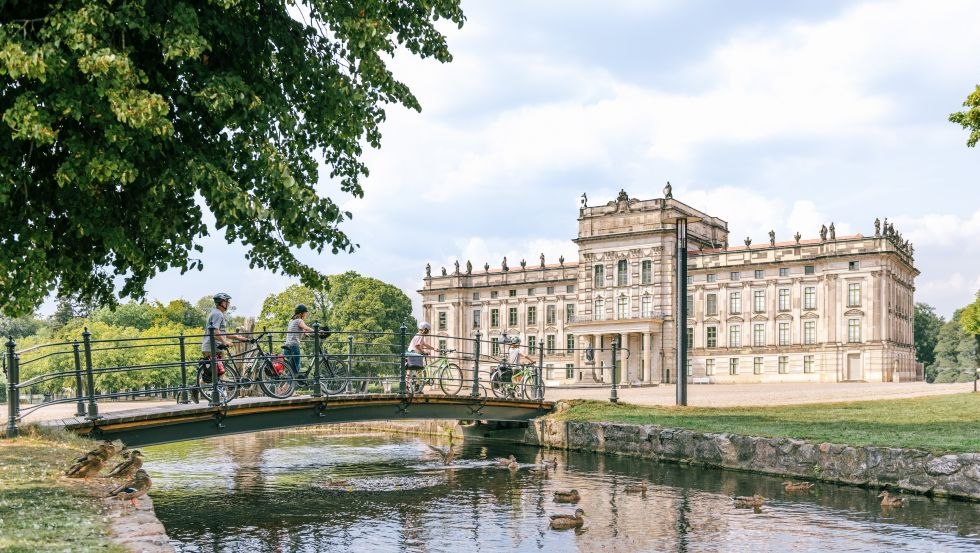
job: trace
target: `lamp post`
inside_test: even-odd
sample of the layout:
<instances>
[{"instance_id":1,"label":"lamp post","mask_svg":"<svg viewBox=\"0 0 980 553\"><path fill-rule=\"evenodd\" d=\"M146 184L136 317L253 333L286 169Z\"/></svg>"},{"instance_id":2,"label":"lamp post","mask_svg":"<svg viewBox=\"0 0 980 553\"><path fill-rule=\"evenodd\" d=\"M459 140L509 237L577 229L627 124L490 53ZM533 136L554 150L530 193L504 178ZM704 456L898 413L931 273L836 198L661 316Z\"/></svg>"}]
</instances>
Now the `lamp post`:
<instances>
[{"instance_id":1,"label":"lamp post","mask_svg":"<svg viewBox=\"0 0 980 553\"><path fill-rule=\"evenodd\" d=\"M676 367L677 384L676 389L676 405L683 406L687 405L687 377L688 373L687 356L687 240L688 224L701 221L701 218L679 212L664 219L664 223L675 224L676 251L675 261L676 293L675 297Z\"/></svg>"}]
</instances>

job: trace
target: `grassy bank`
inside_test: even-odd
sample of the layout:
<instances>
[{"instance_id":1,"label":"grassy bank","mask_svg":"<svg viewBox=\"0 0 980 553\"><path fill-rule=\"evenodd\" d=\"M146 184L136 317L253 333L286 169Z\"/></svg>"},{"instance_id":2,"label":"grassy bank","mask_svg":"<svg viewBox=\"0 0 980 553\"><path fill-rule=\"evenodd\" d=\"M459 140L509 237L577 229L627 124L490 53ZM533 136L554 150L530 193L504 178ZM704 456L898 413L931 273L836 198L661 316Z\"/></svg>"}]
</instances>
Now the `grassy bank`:
<instances>
[{"instance_id":1,"label":"grassy bank","mask_svg":"<svg viewBox=\"0 0 980 553\"><path fill-rule=\"evenodd\" d=\"M24 428L25 435L14 440L0 439L0 552L82 551L121 552L126 550L109 542L109 531L101 496L106 485L98 480L87 483L60 478L70 459L93 447L94 442L62 434L41 435L32 426Z\"/></svg>"},{"instance_id":2,"label":"grassy bank","mask_svg":"<svg viewBox=\"0 0 980 553\"><path fill-rule=\"evenodd\" d=\"M725 408L641 406L577 400L570 402L571 408L553 416L569 421L602 421L657 425L705 432L728 433L773 437L789 437L818 442L924 449L934 452L980 452L980 394L969 393L907 399L765 407Z\"/></svg>"}]
</instances>

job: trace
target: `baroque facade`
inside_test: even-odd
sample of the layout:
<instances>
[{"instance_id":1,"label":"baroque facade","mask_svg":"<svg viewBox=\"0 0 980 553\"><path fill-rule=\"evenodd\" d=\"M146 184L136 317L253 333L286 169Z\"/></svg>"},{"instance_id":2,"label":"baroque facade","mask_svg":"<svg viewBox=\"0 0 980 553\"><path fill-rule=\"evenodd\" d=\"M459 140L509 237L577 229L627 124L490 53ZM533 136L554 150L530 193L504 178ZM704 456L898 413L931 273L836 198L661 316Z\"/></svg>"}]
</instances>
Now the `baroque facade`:
<instances>
[{"instance_id":1,"label":"baroque facade","mask_svg":"<svg viewBox=\"0 0 980 553\"><path fill-rule=\"evenodd\" d=\"M474 338L478 331L484 341L483 354L500 355L504 336L520 336L528 354L543 355L546 385L605 382L611 379L609 349L614 339L624 348L618 377L621 384L650 384L675 381L676 257L675 227L667 221L682 215L694 221L688 225L688 325L689 373L694 382L817 382L922 380L921 366L916 363L913 346L914 250L888 222L875 221L874 235L836 236L833 223L820 229L819 238L777 241L772 231L765 243L729 247L727 222L673 199L669 184L662 199L638 200L621 191L617 199L600 206L588 206L584 193L578 219L578 261L546 264L543 253L535 263L509 267L505 257L499 268L473 269L472 264L433 276L428 266L421 291L424 319L431 321L438 344L472 355L473 341L450 342L453 337Z\"/></svg>"}]
</instances>

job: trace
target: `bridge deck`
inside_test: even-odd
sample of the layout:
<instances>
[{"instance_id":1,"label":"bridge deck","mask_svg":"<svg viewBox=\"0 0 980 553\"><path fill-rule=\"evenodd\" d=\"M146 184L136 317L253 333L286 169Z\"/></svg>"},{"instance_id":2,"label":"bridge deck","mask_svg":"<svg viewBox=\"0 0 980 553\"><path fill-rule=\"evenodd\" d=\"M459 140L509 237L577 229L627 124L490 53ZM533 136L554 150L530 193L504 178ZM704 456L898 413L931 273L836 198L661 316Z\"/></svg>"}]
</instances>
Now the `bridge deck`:
<instances>
[{"instance_id":1,"label":"bridge deck","mask_svg":"<svg viewBox=\"0 0 980 553\"><path fill-rule=\"evenodd\" d=\"M295 397L283 400L264 398L245 398L236 400L228 405L215 407L196 404L174 405L114 412L93 420L76 417L46 421L45 425L100 439L120 439L132 447L306 425L378 420L440 419L525 421L551 413L554 403L514 399L501 399L464 396L420 395L405 397L395 394L371 394L316 397Z\"/></svg>"}]
</instances>

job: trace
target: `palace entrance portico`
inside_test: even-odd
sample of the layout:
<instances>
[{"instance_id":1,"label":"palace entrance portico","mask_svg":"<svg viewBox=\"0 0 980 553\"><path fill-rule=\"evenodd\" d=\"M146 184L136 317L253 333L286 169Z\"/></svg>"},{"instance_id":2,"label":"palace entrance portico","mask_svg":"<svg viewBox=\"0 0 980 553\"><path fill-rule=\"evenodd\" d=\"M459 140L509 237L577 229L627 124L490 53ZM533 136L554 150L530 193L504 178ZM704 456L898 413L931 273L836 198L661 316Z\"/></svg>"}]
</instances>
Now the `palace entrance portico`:
<instances>
[{"instance_id":1,"label":"palace entrance portico","mask_svg":"<svg viewBox=\"0 0 980 553\"><path fill-rule=\"evenodd\" d=\"M572 328L579 340L575 363L576 366L593 368L591 375L588 371L580 371L577 377L577 381L588 383L594 379L598 382L609 383L612 377L611 348L613 341L618 341L622 350L619 355L620 370L618 376L618 385L637 385L657 383L661 382L664 353L663 321L659 319L623 320L578 322L573 324ZM585 352L590 347L595 353L592 361L587 360Z\"/></svg>"}]
</instances>

